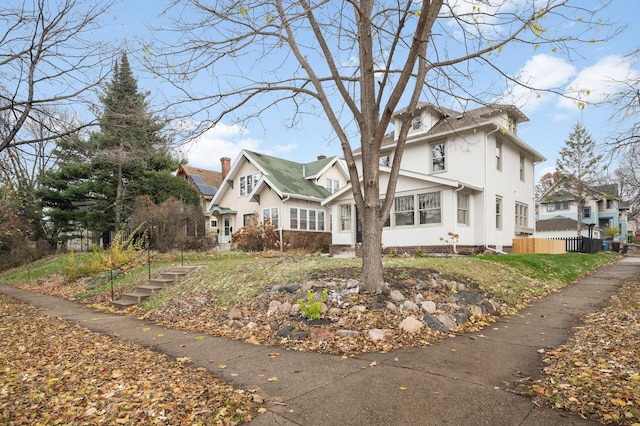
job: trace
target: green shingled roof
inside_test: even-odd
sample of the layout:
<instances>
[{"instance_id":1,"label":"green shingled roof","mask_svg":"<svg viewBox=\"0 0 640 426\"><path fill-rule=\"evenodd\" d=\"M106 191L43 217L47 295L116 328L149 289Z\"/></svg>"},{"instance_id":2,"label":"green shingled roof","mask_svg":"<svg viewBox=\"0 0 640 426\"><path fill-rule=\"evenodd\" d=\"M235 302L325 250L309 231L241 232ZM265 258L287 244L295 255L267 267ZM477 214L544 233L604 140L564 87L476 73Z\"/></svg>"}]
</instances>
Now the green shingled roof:
<instances>
[{"instance_id":1,"label":"green shingled roof","mask_svg":"<svg viewBox=\"0 0 640 426\"><path fill-rule=\"evenodd\" d=\"M271 182L281 193L323 199L331 194L324 188L305 178L305 176L313 176L334 159L326 159L304 164L245 150L249 157L254 161L256 165L264 170L266 174L265 178Z\"/></svg>"}]
</instances>

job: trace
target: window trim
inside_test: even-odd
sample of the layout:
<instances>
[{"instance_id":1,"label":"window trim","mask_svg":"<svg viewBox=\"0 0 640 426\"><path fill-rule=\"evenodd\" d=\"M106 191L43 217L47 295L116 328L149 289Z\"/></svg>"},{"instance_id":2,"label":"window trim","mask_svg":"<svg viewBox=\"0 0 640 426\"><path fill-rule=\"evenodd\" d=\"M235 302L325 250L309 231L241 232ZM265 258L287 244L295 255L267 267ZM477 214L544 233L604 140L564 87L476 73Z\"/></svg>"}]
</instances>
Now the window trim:
<instances>
[{"instance_id":1,"label":"window trim","mask_svg":"<svg viewBox=\"0 0 640 426\"><path fill-rule=\"evenodd\" d=\"M502 230L503 224L503 200L502 196L496 195L495 202L495 226L497 230Z\"/></svg>"},{"instance_id":2,"label":"window trim","mask_svg":"<svg viewBox=\"0 0 640 426\"><path fill-rule=\"evenodd\" d=\"M526 160L524 155L522 154L520 154L520 162L519 166L520 168L519 172L520 176L520 180L521 182L525 182L525 174Z\"/></svg>"},{"instance_id":3,"label":"window trim","mask_svg":"<svg viewBox=\"0 0 640 426\"><path fill-rule=\"evenodd\" d=\"M496 160L496 170L498 171L502 171L503 144L500 140L496 140L496 154L495 152Z\"/></svg>"}]
</instances>

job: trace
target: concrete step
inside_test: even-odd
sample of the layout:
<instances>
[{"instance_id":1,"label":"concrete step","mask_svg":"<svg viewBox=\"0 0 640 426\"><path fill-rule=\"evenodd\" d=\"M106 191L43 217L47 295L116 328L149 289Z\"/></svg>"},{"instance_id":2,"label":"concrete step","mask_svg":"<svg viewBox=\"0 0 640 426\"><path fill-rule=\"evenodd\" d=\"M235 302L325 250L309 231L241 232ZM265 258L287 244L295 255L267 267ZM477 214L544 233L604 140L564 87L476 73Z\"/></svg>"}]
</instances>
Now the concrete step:
<instances>
[{"instance_id":1,"label":"concrete step","mask_svg":"<svg viewBox=\"0 0 640 426\"><path fill-rule=\"evenodd\" d=\"M148 294L137 292L137 288L134 292L130 293L126 293L122 294L121 300L130 301L131 301L137 304L149 298L151 294Z\"/></svg>"},{"instance_id":2,"label":"concrete step","mask_svg":"<svg viewBox=\"0 0 640 426\"><path fill-rule=\"evenodd\" d=\"M173 281L176 281L187 275L187 272L176 272L168 271L170 272L166 272L160 273L160 274L159 278L164 279L169 279Z\"/></svg>"},{"instance_id":3,"label":"concrete step","mask_svg":"<svg viewBox=\"0 0 640 426\"><path fill-rule=\"evenodd\" d=\"M122 310L135 305L149 298L151 295L185 276L190 272L198 268L197 266L174 266L165 271L167 272L160 273L159 277L148 279L147 284L136 287L133 293L124 293L120 299L111 302L111 306Z\"/></svg>"},{"instance_id":4,"label":"concrete step","mask_svg":"<svg viewBox=\"0 0 640 426\"><path fill-rule=\"evenodd\" d=\"M185 274L193 271L198 268L198 266L188 265L184 265L180 266L173 266L168 269L169 272L185 273Z\"/></svg>"},{"instance_id":5,"label":"concrete step","mask_svg":"<svg viewBox=\"0 0 640 426\"><path fill-rule=\"evenodd\" d=\"M135 288L135 292L138 293L146 294L151 295L159 291L164 288L164 285L155 285L147 284L145 285L138 286Z\"/></svg>"},{"instance_id":6,"label":"concrete step","mask_svg":"<svg viewBox=\"0 0 640 426\"><path fill-rule=\"evenodd\" d=\"M176 280L175 279L169 278L153 278L147 280L147 285L161 286L163 287L172 283Z\"/></svg>"},{"instance_id":7,"label":"concrete step","mask_svg":"<svg viewBox=\"0 0 640 426\"><path fill-rule=\"evenodd\" d=\"M138 304L134 302L129 300L118 299L120 300L110 301L111 306L112 306L117 309L123 310L129 307L137 305Z\"/></svg>"}]
</instances>

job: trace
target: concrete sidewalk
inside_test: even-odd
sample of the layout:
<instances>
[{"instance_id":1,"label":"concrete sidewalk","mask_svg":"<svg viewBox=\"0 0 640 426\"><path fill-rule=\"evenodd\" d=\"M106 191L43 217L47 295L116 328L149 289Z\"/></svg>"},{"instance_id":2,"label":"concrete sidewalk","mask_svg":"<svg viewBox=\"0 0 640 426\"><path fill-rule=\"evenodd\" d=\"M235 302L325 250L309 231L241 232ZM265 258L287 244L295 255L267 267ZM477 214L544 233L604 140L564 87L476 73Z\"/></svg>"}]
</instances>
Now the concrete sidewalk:
<instances>
[{"instance_id":1,"label":"concrete sidewalk","mask_svg":"<svg viewBox=\"0 0 640 426\"><path fill-rule=\"evenodd\" d=\"M539 349L554 347L566 341L580 316L602 307L624 279L640 273L640 257L627 257L612 265L604 267L575 284L549 296L510 318L504 318L481 331L458 336L429 347L362 355L356 358L343 359L336 356L290 351L279 348L260 346L195 333L172 330L127 316L92 311L83 305L54 297L28 292L0 283L0 293L42 308L45 315L58 316L94 331L138 343L174 357L189 357L195 367L204 367L213 374L243 388L260 389L258 393L267 397L268 412L257 417L251 424L264 425L508 425L581 425L596 424L563 412L537 407L529 399L507 391L520 379L539 376L541 367Z\"/></svg>"}]
</instances>

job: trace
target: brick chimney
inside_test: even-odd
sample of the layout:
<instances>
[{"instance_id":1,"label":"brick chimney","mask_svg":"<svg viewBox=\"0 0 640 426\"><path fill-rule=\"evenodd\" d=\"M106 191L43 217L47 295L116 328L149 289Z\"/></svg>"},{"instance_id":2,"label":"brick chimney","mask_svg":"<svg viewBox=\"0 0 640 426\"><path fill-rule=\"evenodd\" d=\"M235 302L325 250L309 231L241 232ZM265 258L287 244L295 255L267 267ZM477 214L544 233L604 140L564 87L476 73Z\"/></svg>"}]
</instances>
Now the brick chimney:
<instances>
[{"instance_id":1,"label":"brick chimney","mask_svg":"<svg viewBox=\"0 0 640 426\"><path fill-rule=\"evenodd\" d=\"M221 168L222 178L223 182L230 170L230 163L231 159L227 157L223 157L220 159L221 163Z\"/></svg>"}]
</instances>

